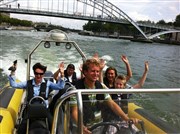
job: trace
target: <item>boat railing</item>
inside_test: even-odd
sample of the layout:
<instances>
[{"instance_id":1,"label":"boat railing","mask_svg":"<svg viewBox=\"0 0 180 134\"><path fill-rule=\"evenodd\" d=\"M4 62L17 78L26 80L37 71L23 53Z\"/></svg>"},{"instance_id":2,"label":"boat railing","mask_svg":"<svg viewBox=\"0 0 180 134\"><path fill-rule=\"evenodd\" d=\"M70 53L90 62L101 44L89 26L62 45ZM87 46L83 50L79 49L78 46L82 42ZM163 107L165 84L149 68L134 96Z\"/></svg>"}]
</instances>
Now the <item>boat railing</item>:
<instances>
[{"instance_id":1,"label":"boat railing","mask_svg":"<svg viewBox=\"0 0 180 134\"><path fill-rule=\"evenodd\" d=\"M65 101L69 98L75 95L76 95L78 110L78 125L77 123L78 132L79 134L83 133L83 127L82 129L83 123L83 106L82 95L85 94L103 94L107 93L110 94L117 93L115 94L122 93L156 93L180 93L180 88L176 88L162 89L97 89L90 89L92 90L86 89L80 89L76 90L74 87L74 90L72 90L62 95L60 99L58 101L57 106L56 104L53 120L52 130L51 134L55 134L57 130L58 115L60 108ZM64 113L68 120L69 118L70 120L70 113L68 112L64 112ZM68 128L64 127L63 126L64 130L64 134L69 131ZM68 123L67 119L64 123L64 126L68 126L68 124L65 124L66 123Z\"/></svg>"}]
</instances>

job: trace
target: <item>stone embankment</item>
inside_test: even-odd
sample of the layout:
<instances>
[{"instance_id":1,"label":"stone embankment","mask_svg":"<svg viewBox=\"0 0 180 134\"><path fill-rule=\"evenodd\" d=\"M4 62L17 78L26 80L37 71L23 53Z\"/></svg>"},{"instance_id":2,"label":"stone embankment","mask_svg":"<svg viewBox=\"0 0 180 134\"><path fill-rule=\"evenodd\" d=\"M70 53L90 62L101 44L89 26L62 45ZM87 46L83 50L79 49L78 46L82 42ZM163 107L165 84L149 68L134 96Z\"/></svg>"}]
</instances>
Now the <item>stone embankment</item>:
<instances>
[{"instance_id":1,"label":"stone embankment","mask_svg":"<svg viewBox=\"0 0 180 134\"><path fill-rule=\"evenodd\" d=\"M19 26L12 26L12 28L11 26L12 30L23 30L27 31L34 30L34 28L32 27Z\"/></svg>"},{"instance_id":2,"label":"stone embankment","mask_svg":"<svg viewBox=\"0 0 180 134\"><path fill-rule=\"evenodd\" d=\"M30 27L20 26L10 26L4 25L0 25L0 29L3 30L18 30L29 31L34 30L34 27Z\"/></svg>"}]
</instances>

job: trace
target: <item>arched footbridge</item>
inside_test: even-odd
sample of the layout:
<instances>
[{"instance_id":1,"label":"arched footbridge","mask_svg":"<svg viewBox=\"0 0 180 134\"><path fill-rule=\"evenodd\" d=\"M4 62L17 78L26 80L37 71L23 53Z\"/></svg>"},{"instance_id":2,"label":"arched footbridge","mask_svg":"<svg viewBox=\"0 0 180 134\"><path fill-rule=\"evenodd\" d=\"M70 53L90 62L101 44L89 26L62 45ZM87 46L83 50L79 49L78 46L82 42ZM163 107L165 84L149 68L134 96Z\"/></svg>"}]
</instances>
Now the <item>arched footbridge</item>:
<instances>
[{"instance_id":1,"label":"arched footbridge","mask_svg":"<svg viewBox=\"0 0 180 134\"><path fill-rule=\"evenodd\" d=\"M142 34L145 39L151 39L157 36L164 34L176 32L180 33L180 30L176 30L172 28L166 26L162 26L150 24L143 24L135 22L134 20L123 11L115 5L112 3L106 0L35 0L37 1L31 0L0 0L0 12L23 14L49 16L67 18L83 20L87 20L98 21L115 23L124 24L131 24ZM160 29L160 30L164 32L157 33L153 35L147 36L140 27L144 27Z\"/></svg>"}]
</instances>

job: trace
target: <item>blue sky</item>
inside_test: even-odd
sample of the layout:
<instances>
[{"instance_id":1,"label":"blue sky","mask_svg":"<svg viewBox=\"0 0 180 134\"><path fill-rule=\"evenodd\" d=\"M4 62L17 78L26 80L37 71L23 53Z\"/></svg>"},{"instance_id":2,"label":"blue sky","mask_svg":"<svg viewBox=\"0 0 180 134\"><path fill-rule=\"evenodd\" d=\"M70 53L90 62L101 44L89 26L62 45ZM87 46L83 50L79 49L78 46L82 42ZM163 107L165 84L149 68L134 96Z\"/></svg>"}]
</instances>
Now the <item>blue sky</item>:
<instances>
[{"instance_id":1,"label":"blue sky","mask_svg":"<svg viewBox=\"0 0 180 134\"><path fill-rule=\"evenodd\" d=\"M136 21L139 20L148 20L156 22L163 19L164 20L167 22L170 22L175 21L176 16L179 14L180 14L180 0L107 0L110 1L115 5L123 11L130 17L134 20ZM65 27L73 28L82 29L82 25L83 25L88 21L75 20L58 18L50 17L34 16L20 15L12 14L12 17L16 17L16 18L32 20L34 21L41 22L41 21L51 23L57 25L61 25ZM73 3L74 0L68 0ZM33 3L32 1L31 5Z\"/></svg>"}]
</instances>

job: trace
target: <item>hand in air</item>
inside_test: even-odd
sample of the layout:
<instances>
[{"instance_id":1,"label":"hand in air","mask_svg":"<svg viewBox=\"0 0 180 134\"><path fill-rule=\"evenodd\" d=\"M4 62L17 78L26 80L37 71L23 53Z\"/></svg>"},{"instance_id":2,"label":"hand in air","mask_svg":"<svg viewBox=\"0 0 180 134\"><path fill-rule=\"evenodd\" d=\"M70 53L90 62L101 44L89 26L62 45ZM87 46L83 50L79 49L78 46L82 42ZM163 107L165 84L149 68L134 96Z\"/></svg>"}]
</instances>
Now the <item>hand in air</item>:
<instances>
[{"instance_id":1,"label":"hand in air","mask_svg":"<svg viewBox=\"0 0 180 134\"><path fill-rule=\"evenodd\" d=\"M103 59L98 60L100 61L100 70L102 70L105 66L106 63L104 59Z\"/></svg>"},{"instance_id":2,"label":"hand in air","mask_svg":"<svg viewBox=\"0 0 180 134\"><path fill-rule=\"evenodd\" d=\"M99 56L100 55L96 52L97 53L93 53L95 54L91 57L97 60L100 64L100 69L102 70L105 66L106 63L104 59L100 59Z\"/></svg>"},{"instance_id":3,"label":"hand in air","mask_svg":"<svg viewBox=\"0 0 180 134\"><path fill-rule=\"evenodd\" d=\"M99 56L97 52L95 53L93 53L95 54L91 57L97 60L98 62L99 60Z\"/></svg>"},{"instance_id":4,"label":"hand in air","mask_svg":"<svg viewBox=\"0 0 180 134\"><path fill-rule=\"evenodd\" d=\"M128 58L124 55L122 55L121 58L124 63L129 63L129 62Z\"/></svg>"},{"instance_id":5,"label":"hand in air","mask_svg":"<svg viewBox=\"0 0 180 134\"><path fill-rule=\"evenodd\" d=\"M12 71L10 72L15 72L17 67L17 60L16 60L12 63L14 64L10 67L9 68L8 70Z\"/></svg>"},{"instance_id":6,"label":"hand in air","mask_svg":"<svg viewBox=\"0 0 180 134\"><path fill-rule=\"evenodd\" d=\"M147 61L145 61L144 65L145 63L145 71L149 71L149 62Z\"/></svg>"},{"instance_id":7,"label":"hand in air","mask_svg":"<svg viewBox=\"0 0 180 134\"><path fill-rule=\"evenodd\" d=\"M58 67L59 67L59 72L62 73L64 72L64 62L61 62Z\"/></svg>"}]
</instances>

